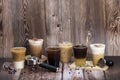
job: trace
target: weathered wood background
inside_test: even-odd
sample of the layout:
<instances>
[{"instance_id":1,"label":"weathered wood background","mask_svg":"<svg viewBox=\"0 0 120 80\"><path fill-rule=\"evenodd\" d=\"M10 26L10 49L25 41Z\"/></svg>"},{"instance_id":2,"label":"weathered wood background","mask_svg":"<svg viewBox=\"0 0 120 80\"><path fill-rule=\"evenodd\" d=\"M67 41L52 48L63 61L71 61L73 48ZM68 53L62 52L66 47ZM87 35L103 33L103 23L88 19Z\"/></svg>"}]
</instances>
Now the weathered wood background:
<instances>
[{"instance_id":1,"label":"weathered wood background","mask_svg":"<svg viewBox=\"0 0 120 80\"><path fill-rule=\"evenodd\" d=\"M120 4L120 0L0 0L0 57L11 57L10 48L14 46L28 46L27 41L27 39L35 37L44 39L44 47L48 46L46 45L56 44L63 41L70 41L75 44L81 43L90 45L88 44L96 42L106 43L106 55L116 56L120 55Z\"/></svg>"}]
</instances>

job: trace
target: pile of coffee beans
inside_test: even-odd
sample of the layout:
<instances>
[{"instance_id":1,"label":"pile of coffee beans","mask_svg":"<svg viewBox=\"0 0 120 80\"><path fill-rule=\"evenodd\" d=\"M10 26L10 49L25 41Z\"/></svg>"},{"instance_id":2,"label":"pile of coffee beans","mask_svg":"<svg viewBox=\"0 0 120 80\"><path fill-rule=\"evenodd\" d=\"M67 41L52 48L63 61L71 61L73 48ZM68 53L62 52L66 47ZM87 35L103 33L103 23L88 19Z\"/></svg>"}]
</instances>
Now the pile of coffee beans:
<instances>
[{"instance_id":1,"label":"pile of coffee beans","mask_svg":"<svg viewBox=\"0 0 120 80\"><path fill-rule=\"evenodd\" d=\"M6 63L4 64L3 65L3 70L7 72L9 73L7 74L15 74L16 70L10 63Z\"/></svg>"}]
</instances>

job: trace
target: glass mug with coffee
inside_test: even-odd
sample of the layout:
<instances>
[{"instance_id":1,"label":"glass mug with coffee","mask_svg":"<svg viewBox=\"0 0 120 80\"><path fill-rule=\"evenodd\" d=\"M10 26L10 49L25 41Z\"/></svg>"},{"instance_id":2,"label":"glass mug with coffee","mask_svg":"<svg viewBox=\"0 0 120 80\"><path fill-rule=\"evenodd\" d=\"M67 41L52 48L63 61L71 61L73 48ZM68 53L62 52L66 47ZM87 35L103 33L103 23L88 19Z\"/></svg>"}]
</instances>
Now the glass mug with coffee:
<instances>
[{"instance_id":1,"label":"glass mug with coffee","mask_svg":"<svg viewBox=\"0 0 120 80\"><path fill-rule=\"evenodd\" d=\"M17 69L23 69L24 68L24 64L25 58L26 48L24 47L13 47L11 50L12 55L13 59L13 64L16 70Z\"/></svg>"},{"instance_id":2,"label":"glass mug with coffee","mask_svg":"<svg viewBox=\"0 0 120 80\"><path fill-rule=\"evenodd\" d=\"M95 44L90 44L90 46L92 53L93 65L96 66L97 65L99 60L102 58L104 58L105 48L105 44L97 43L93 43Z\"/></svg>"},{"instance_id":3,"label":"glass mug with coffee","mask_svg":"<svg viewBox=\"0 0 120 80\"><path fill-rule=\"evenodd\" d=\"M35 56L41 58L42 47L43 43L43 39L39 39L35 38L34 39L30 39L28 40L29 42L30 51L32 56Z\"/></svg>"},{"instance_id":4,"label":"glass mug with coffee","mask_svg":"<svg viewBox=\"0 0 120 80\"><path fill-rule=\"evenodd\" d=\"M66 63L70 62L72 54L72 50L73 46L72 43L68 42L62 42L64 43L59 43L59 46L61 50L60 56L60 60L64 63Z\"/></svg>"},{"instance_id":5,"label":"glass mug with coffee","mask_svg":"<svg viewBox=\"0 0 120 80\"><path fill-rule=\"evenodd\" d=\"M59 67L60 55L60 48L57 46L50 46L46 48L46 52L48 56L48 60L49 64L54 66Z\"/></svg>"},{"instance_id":6,"label":"glass mug with coffee","mask_svg":"<svg viewBox=\"0 0 120 80\"><path fill-rule=\"evenodd\" d=\"M74 54L75 60L75 61L76 66L83 67L81 66L85 66L86 62L87 52L87 46L83 45L76 45L74 46L73 47Z\"/></svg>"}]
</instances>

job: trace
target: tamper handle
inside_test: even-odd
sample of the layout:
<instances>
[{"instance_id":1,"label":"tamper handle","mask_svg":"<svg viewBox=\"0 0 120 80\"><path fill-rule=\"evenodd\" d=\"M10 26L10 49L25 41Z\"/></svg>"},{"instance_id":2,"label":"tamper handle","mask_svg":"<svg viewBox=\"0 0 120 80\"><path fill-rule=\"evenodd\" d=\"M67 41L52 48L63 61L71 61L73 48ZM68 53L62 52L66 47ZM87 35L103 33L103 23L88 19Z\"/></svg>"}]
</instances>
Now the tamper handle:
<instances>
[{"instance_id":1,"label":"tamper handle","mask_svg":"<svg viewBox=\"0 0 120 80\"><path fill-rule=\"evenodd\" d=\"M53 72L57 72L58 68L54 66L44 63L40 63L42 64L39 64L39 66L49 70Z\"/></svg>"}]
</instances>

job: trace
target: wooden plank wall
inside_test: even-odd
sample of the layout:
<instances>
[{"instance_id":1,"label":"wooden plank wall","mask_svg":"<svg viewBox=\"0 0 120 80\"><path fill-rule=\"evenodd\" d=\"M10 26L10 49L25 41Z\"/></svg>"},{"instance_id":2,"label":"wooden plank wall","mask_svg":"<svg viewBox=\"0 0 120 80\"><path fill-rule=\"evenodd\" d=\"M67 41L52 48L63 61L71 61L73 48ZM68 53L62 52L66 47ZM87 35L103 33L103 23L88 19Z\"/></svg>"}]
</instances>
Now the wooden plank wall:
<instances>
[{"instance_id":1,"label":"wooden plank wall","mask_svg":"<svg viewBox=\"0 0 120 80\"><path fill-rule=\"evenodd\" d=\"M11 57L10 49L14 46L23 46L28 47L27 39L35 37L39 38L43 38L44 40L44 48L49 45L55 45L63 41L69 41L73 43L74 44L78 44L80 43L89 45L89 44L97 42L104 43L106 44L106 51L105 55L116 56L120 55L120 4L120 0L0 0L0 57ZM45 51L44 50L43 48L43 52Z\"/></svg>"}]
</instances>

